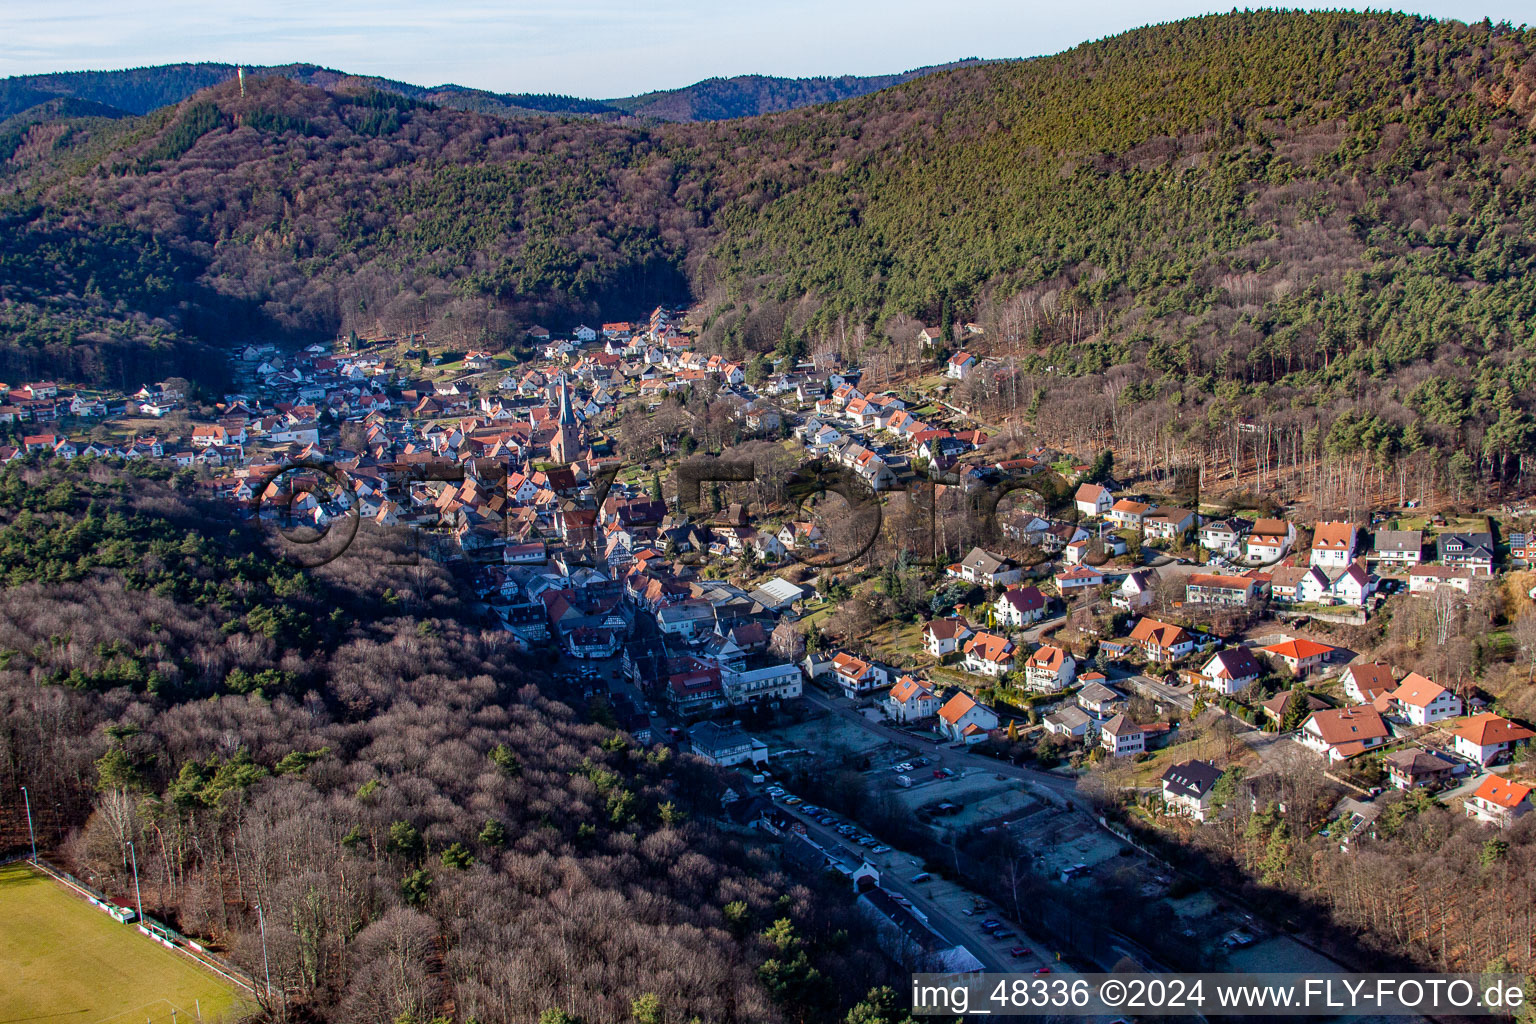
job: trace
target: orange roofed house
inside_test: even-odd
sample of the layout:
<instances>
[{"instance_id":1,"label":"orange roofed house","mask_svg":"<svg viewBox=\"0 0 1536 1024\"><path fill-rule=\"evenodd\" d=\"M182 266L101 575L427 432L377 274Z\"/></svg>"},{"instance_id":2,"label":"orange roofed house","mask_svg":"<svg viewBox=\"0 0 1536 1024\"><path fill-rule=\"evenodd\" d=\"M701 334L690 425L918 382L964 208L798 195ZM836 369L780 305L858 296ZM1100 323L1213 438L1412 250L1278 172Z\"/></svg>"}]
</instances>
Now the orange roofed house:
<instances>
[{"instance_id":1,"label":"orange roofed house","mask_svg":"<svg viewBox=\"0 0 1536 1024\"><path fill-rule=\"evenodd\" d=\"M1149 662L1162 663L1171 663L1191 652L1194 647L1193 637L1182 627L1144 617L1138 621L1129 637L1132 643L1139 648Z\"/></svg>"},{"instance_id":2,"label":"orange roofed house","mask_svg":"<svg viewBox=\"0 0 1536 1024\"><path fill-rule=\"evenodd\" d=\"M1378 712L1369 707L1351 707L1316 711L1307 718L1296 738L1305 747L1324 756L1331 762L1343 761L1385 744L1390 737L1389 728Z\"/></svg>"},{"instance_id":3,"label":"orange roofed house","mask_svg":"<svg viewBox=\"0 0 1536 1024\"><path fill-rule=\"evenodd\" d=\"M1536 736L1532 730L1492 712L1482 712L1463 723L1452 733L1455 753L1484 765L1490 764L1505 751L1510 749L1517 743L1529 740Z\"/></svg>"},{"instance_id":4,"label":"orange roofed house","mask_svg":"<svg viewBox=\"0 0 1536 1024\"><path fill-rule=\"evenodd\" d=\"M911 722L930 717L940 708L940 699L926 685L909 675L905 675L891 688L884 705L884 710L888 717L898 722Z\"/></svg>"},{"instance_id":5,"label":"orange roofed house","mask_svg":"<svg viewBox=\"0 0 1536 1024\"><path fill-rule=\"evenodd\" d=\"M1358 531L1354 524L1346 522L1320 522L1315 525L1313 544L1310 555L1310 564L1322 568L1344 568L1351 564L1355 556L1358 540Z\"/></svg>"},{"instance_id":6,"label":"orange roofed house","mask_svg":"<svg viewBox=\"0 0 1536 1024\"><path fill-rule=\"evenodd\" d=\"M1399 715L1407 719L1412 725L1421 726L1459 716L1462 712L1462 702L1460 698L1426 677L1416 672L1410 674L1389 694L1378 697L1374 703L1378 710Z\"/></svg>"},{"instance_id":7,"label":"orange roofed house","mask_svg":"<svg viewBox=\"0 0 1536 1024\"><path fill-rule=\"evenodd\" d=\"M958 693L940 708L938 714L938 727L941 733L952 741L973 744L985 741L989 733L998 727L999 721L997 715L964 693Z\"/></svg>"},{"instance_id":8,"label":"orange roofed house","mask_svg":"<svg viewBox=\"0 0 1536 1024\"><path fill-rule=\"evenodd\" d=\"M1481 822L1506 827L1530 811L1532 787L1490 773L1481 783L1464 805L1468 815Z\"/></svg>"},{"instance_id":9,"label":"orange roofed house","mask_svg":"<svg viewBox=\"0 0 1536 1024\"><path fill-rule=\"evenodd\" d=\"M1303 677L1327 661L1335 649L1330 646L1302 638L1295 638L1262 648L1261 650L1284 663L1296 677Z\"/></svg>"},{"instance_id":10,"label":"orange roofed house","mask_svg":"<svg viewBox=\"0 0 1536 1024\"><path fill-rule=\"evenodd\" d=\"M1057 692L1070 686L1075 678L1076 660L1059 646L1043 645L1030 655L1025 665L1026 686L1031 690L1043 693Z\"/></svg>"},{"instance_id":11,"label":"orange roofed house","mask_svg":"<svg viewBox=\"0 0 1536 1024\"><path fill-rule=\"evenodd\" d=\"M964 654L963 667L966 671L996 677L1002 676L1011 668L1015 651L1014 643L1006 637L983 630L978 632L965 643L963 650Z\"/></svg>"}]
</instances>

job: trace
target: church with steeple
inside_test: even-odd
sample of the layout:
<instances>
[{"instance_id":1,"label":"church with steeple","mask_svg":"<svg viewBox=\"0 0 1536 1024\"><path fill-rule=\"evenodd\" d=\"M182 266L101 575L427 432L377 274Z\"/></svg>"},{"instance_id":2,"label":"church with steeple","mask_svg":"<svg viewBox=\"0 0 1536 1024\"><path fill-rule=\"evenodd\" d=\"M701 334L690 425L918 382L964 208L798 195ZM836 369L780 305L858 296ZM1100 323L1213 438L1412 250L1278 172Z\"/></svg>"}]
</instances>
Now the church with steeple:
<instances>
[{"instance_id":1,"label":"church with steeple","mask_svg":"<svg viewBox=\"0 0 1536 1024\"><path fill-rule=\"evenodd\" d=\"M551 461L558 463L568 463L578 460L581 450L580 425L575 414L570 405L568 385L562 379L558 386L559 397L555 433L550 444Z\"/></svg>"}]
</instances>

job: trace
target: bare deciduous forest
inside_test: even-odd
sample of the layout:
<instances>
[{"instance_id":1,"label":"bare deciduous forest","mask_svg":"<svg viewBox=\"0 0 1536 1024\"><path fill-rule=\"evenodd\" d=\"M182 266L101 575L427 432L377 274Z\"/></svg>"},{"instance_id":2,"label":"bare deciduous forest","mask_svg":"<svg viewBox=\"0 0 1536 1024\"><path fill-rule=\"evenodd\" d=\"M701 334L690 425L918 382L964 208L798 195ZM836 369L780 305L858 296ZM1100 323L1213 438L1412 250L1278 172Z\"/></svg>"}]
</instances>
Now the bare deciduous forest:
<instances>
[{"instance_id":1,"label":"bare deciduous forest","mask_svg":"<svg viewBox=\"0 0 1536 1024\"><path fill-rule=\"evenodd\" d=\"M889 969L862 934L846 895L816 877L785 874L771 849L727 835L703 819L717 812L720 787L712 770L589 722L561 700L564 685L514 650L508 633L480 628L455 579L440 566L387 567L382 539L363 533L357 551L307 576L265 555L250 530L192 502L181 479L155 467L118 468L81 462L0 473L0 704L0 783L8 795L27 785L46 849L120 898L131 891L125 843L135 844L146 910L190 934L210 937L256 977L263 973L254 906L264 907L273 980L290 998L271 1013L364 1023L437 1018L528 1023L551 1011L570 1021L628 1020L633 1001L657 993L662 1021L836 1020ZM10 794L0 802L6 845L23 850L26 834L20 806Z\"/></svg>"}]
</instances>

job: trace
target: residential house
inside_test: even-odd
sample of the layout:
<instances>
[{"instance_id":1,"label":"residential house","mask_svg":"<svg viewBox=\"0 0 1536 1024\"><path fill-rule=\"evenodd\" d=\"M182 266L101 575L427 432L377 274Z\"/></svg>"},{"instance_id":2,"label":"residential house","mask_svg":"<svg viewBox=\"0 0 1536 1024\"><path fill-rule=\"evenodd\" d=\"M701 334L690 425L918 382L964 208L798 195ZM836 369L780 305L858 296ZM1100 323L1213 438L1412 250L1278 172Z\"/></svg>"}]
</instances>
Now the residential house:
<instances>
[{"instance_id":1,"label":"residential house","mask_svg":"<svg viewBox=\"0 0 1536 1024\"><path fill-rule=\"evenodd\" d=\"M1101 673L1084 673L1078 681L1085 683L1076 695L1076 703L1084 710L1098 717L1110 717L1116 707L1125 701L1125 695L1106 684Z\"/></svg>"},{"instance_id":2,"label":"residential house","mask_svg":"<svg viewBox=\"0 0 1536 1024\"><path fill-rule=\"evenodd\" d=\"M1349 666L1341 676L1343 691L1347 699L1354 704L1372 704L1379 698L1393 691L1397 685L1388 665L1377 663L1361 663Z\"/></svg>"},{"instance_id":3,"label":"residential house","mask_svg":"<svg viewBox=\"0 0 1536 1024\"><path fill-rule=\"evenodd\" d=\"M1347 567L1354 559L1358 540L1358 530L1354 524L1346 522L1319 522L1315 526L1309 564L1326 569Z\"/></svg>"},{"instance_id":4,"label":"residential house","mask_svg":"<svg viewBox=\"0 0 1536 1024\"><path fill-rule=\"evenodd\" d=\"M1175 542L1188 531L1193 530L1198 523L1198 516L1194 512L1184 509L1159 507L1143 516L1142 525L1146 538L1168 542Z\"/></svg>"},{"instance_id":5,"label":"residential house","mask_svg":"<svg viewBox=\"0 0 1536 1024\"><path fill-rule=\"evenodd\" d=\"M1496 550L1491 534L1484 532L1457 532L1440 534L1436 539L1438 561L1449 567L1466 569L1474 576L1491 576L1496 555Z\"/></svg>"},{"instance_id":6,"label":"residential house","mask_svg":"<svg viewBox=\"0 0 1536 1024\"><path fill-rule=\"evenodd\" d=\"M1511 559L1527 565L1536 564L1536 533L1515 532L1509 535L1510 555Z\"/></svg>"},{"instance_id":7,"label":"residential house","mask_svg":"<svg viewBox=\"0 0 1536 1024\"><path fill-rule=\"evenodd\" d=\"M1164 772L1161 778L1163 799L1166 807L1170 812L1185 814L1202 823L1212 816L1215 809L1213 803L1214 790L1223 773L1213 763L1199 760L1191 760L1173 765Z\"/></svg>"},{"instance_id":8,"label":"residential house","mask_svg":"<svg viewBox=\"0 0 1536 1024\"><path fill-rule=\"evenodd\" d=\"M1200 669L1198 675L1200 684L1227 695L1238 693L1259 679L1263 672L1263 668L1247 647L1233 647L1213 654Z\"/></svg>"},{"instance_id":9,"label":"residential house","mask_svg":"<svg viewBox=\"0 0 1536 1024\"><path fill-rule=\"evenodd\" d=\"M908 723L934 716L941 704L940 698L924 684L910 675L903 675L891 689L884 703L884 710L887 716L898 722Z\"/></svg>"},{"instance_id":10,"label":"residential house","mask_svg":"<svg viewBox=\"0 0 1536 1024\"><path fill-rule=\"evenodd\" d=\"M1443 588L1469 594L1473 572L1467 568L1421 564L1412 568L1409 573L1409 593L1416 595L1432 594Z\"/></svg>"},{"instance_id":11,"label":"residential house","mask_svg":"<svg viewBox=\"0 0 1536 1024\"><path fill-rule=\"evenodd\" d=\"M1153 505L1127 498L1123 498L1114 502L1107 514L1107 518L1119 528L1140 529L1147 515L1154 509Z\"/></svg>"},{"instance_id":12,"label":"residential house","mask_svg":"<svg viewBox=\"0 0 1536 1024\"><path fill-rule=\"evenodd\" d=\"M1265 718L1279 727L1283 727L1292 708L1294 702L1301 701L1305 715L1328 709L1329 705L1311 693L1299 694L1294 690L1283 690L1277 695L1262 702L1260 706Z\"/></svg>"},{"instance_id":13,"label":"residential house","mask_svg":"<svg viewBox=\"0 0 1536 1024\"><path fill-rule=\"evenodd\" d=\"M1043 693L1057 692L1071 686L1076 674L1076 660L1062 648L1044 644L1031 654L1025 663L1025 681L1028 689Z\"/></svg>"},{"instance_id":14,"label":"residential house","mask_svg":"<svg viewBox=\"0 0 1536 1024\"><path fill-rule=\"evenodd\" d=\"M1186 582L1186 602L1190 604L1236 607L1248 607L1255 602L1258 594L1258 581L1250 577L1196 573L1189 576Z\"/></svg>"},{"instance_id":15,"label":"residential house","mask_svg":"<svg viewBox=\"0 0 1536 1024\"><path fill-rule=\"evenodd\" d=\"M965 351L954 353L946 363L946 375L950 378L958 380L964 380L977 364L978 360L973 354Z\"/></svg>"},{"instance_id":16,"label":"residential house","mask_svg":"<svg viewBox=\"0 0 1536 1024\"><path fill-rule=\"evenodd\" d=\"M1261 518L1255 522L1243 543L1245 554L1249 561L1267 565L1277 562L1288 554L1296 539L1295 525L1285 520Z\"/></svg>"},{"instance_id":17,"label":"residential house","mask_svg":"<svg viewBox=\"0 0 1536 1024\"><path fill-rule=\"evenodd\" d=\"M996 678L1005 674L1011 669L1015 653L1014 643L1006 637L983 630L975 633L964 645L962 666L966 671Z\"/></svg>"},{"instance_id":18,"label":"residential house","mask_svg":"<svg viewBox=\"0 0 1536 1024\"><path fill-rule=\"evenodd\" d=\"M667 679L666 700L676 714L685 718L701 716L728 706L719 668L694 659L687 659L681 671L671 673Z\"/></svg>"},{"instance_id":19,"label":"residential house","mask_svg":"<svg viewBox=\"0 0 1536 1024\"><path fill-rule=\"evenodd\" d=\"M1384 756L1383 761L1391 784L1398 789L1407 790L1420 787L1436 785L1452 776L1457 764L1437 753L1414 747L1395 751Z\"/></svg>"},{"instance_id":20,"label":"residential house","mask_svg":"<svg viewBox=\"0 0 1536 1024\"><path fill-rule=\"evenodd\" d=\"M1104 574L1095 567L1084 564L1079 564L1070 569L1056 574L1053 579L1060 593L1064 596L1079 590L1094 588L1104 584Z\"/></svg>"},{"instance_id":21,"label":"residential house","mask_svg":"<svg viewBox=\"0 0 1536 1024\"><path fill-rule=\"evenodd\" d=\"M973 744L985 741L989 733L998 727L999 719L995 713L978 703L968 695L962 692L955 695L938 710L938 726L940 733L952 741Z\"/></svg>"},{"instance_id":22,"label":"residential house","mask_svg":"<svg viewBox=\"0 0 1536 1024\"><path fill-rule=\"evenodd\" d=\"M1169 664L1192 652L1194 648L1194 638L1182 627L1158 621L1148 617L1142 617L1130 633L1130 641L1138 648L1149 662Z\"/></svg>"},{"instance_id":23,"label":"residential house","mask_svg":"<svg viewBox=\"0 0 1536 1024\"><path fill-rule=\"evenodd\" d=\"M782 663L752 668L722 668L722 682L728 701L733 705L741 705L759 701L777 701L794 699L801 696L803 689L803 677L798 667L792 664Z\"/></svg>"},{"instance_id":24,"label":"residential house","mask_svg":"<svg viewBox=\"0 0 1536 1024\"><path fill-rule=\"evenodd\" d=\"M1102 726L1100 733L1100 743L1111 756L1127 756L1143 753L1146 749L1146 734L1143 728L1122 714L1117 714Z\"/></svg>"},{"instance_id":25,"label":"residential house","mask_svg":"<svg viewBox=\"0 0 1536 1024\"><path fill-rule=\"evenodd\" d=\"M1531 729L1491 712L1483 712L1460 724L1453 732L1453 748L1456 753L1481 765L1489 765L1518 743L1529 741L1536 735Z\"/></svg>"},{"instance_id":26,"label":"residential house","mask_svg":"<svg viewBox=\"0 0 1536 1024\"><path fill-rule=\"evenodd\" d=\"M1490 773L1481 783L1464 805L1468 815L1483 823L1506 827L1530 811L1532 787Z\"/></svg>"},{"instance_id":27,"label":"residential house","mask_svg":"<svg viewBox=\"0 0 1536 1024\"><path fill-rule=\"evenodd\" d=\"M738 728L731 726L723 726L714 722L700 722L690 727L688 733L693 753L712 765L724 767L740 764L753 760L753 739Z\"/></svg>"},{"instance_id":28,"label":"residential house","mask_svg":"<svg viewBox=\"0 0 1536 1024\"><path fill-rule=\"evenodd\" d=\"M1109 488L1096 484L1081 484L1075 493L1074 500L1075 507L1085 517L1097 517L1106 515L1114 503L1113 495Z\"/></svg>"},{"instance_id":29,"label":"residential house","mask_svg":"<svg viewBox=\"0 0 1536 1024\"><path fill-rule=\"evenodd\" d=\"M993 604L995 619L999 625L1009 628L1020 628L1045 617L1048 605L1047 598L1039 589L1033 586L1022 586L1006 589Z\"/></svg>"},{"instance_id":30,"label":"residential house","mask_svg":"<svg viewBox=\"0 0 1536 1024\"><path fill-rule=\"evenodd\" d=\"M853 698L862 696L890 683L889 674L883 666L858 658L850 654L840 652L832 658L835 680L846 696Z\"/></svg>"},{"instance_id":31,"label":"residential house","mask_svg":"<svg viewBox=\"0 0 1536 1024\"><path fill-rule=\"evenodd\" d=\"M923 633L924 647L931 656L940 659L960 649L961 645L972 636L972 631L964 619L955 617L930 621L924 626Z\"/></svg>"},{"instance_id":32,"label":"residential house","mask_svg":"<svg viewBox=\"0 0 1536 1024\"><path fill-rule=\"evenodd\" d=\"M1328 660L1335 649L1326 645L1302 638L1295 638L1262 648L1263 652L1280 661L1297 677L1303 677Z\"/></svg>"},{"instance_id":33,"label":"residential house","mask_svg":"<svg viewBox=\"0 0 1536 1024\"><path fill-rule=\"evenodd\" d=\"M1159 578L1158 570L1151 568L1134 570L1126 576L1111 598L1111 603L1114 607L1134 612L1151 604L1155 596L1154 591Z\"/></svg>"},{"instance_id":34,"label":"residential house","mask_svg":"<svg viewBox=\"0 0 1536 1024\"><path fill-rule=\"evenodd\" d=\"M1019 566L1000 556L990 553L979 547L975 547L960 562L949 567L949 574L967 581L988 586L1018 583L1023 572Z\"/></svg>"},{"instance_id":35,"label":"residential house","mask_svg":"<svg viewBox=\"0 0 1536 1024\"><path fill-rule=\"evenodd\" d=\"M1387 724L1374 708L1361 706L1316 711L1307 718L1296 738L1302 745L1334 762L1343 761L1380 746L1391 737Z\"/></svg>"},{"instance_id":36,"label":"residential house","mask_svg":"<svg viewBox=\"0 0 1536 1024\"><path fill-rule=\"evenodd\" d=\"M1086 741L1096 729L1096 721L1080 708L1070 705L1044 717L1043 726L1048 733L1064 736L1073 741Z\"/></svg>"},{"instance_id":37,"label":"residential house","mask_svg":"<svg viewBox=\"0 0 1536 1024\"><path fill-rule=\"evenodd\" d=\"M1423 531L1413 530L1382 530L1376 532L1373 537L1371 556L1380 566L1398 568L1412 568L1421 562L1423 550Z\"/></svg>"},{"instance_id":38,"label":"residential house","mask_svg":"<svg viewBox=\"0 0 1536 1024\"><path fill-rule=\"evenodd\" d=\"M1241 552L1242 538L1252 526L1248 521L1234 517L1209 521L1200 528L1199 537L1201 545L1214 554L1236 558Z\"/></svg>"},{"instance_id":39,"label":"residential house","mask_svg":"<svg viewBox=\"0 0 1536 1024\"><path fill-rule=\"evenodd\" d=\"M1401 716L1414 726L1421 726L1459 716L1462 712L1462 700L1457 696L1421 674L1414 672L1405 677L1390 694L1378 698L1375 703L1376 709Z\"/></svg>"}]
</instances>

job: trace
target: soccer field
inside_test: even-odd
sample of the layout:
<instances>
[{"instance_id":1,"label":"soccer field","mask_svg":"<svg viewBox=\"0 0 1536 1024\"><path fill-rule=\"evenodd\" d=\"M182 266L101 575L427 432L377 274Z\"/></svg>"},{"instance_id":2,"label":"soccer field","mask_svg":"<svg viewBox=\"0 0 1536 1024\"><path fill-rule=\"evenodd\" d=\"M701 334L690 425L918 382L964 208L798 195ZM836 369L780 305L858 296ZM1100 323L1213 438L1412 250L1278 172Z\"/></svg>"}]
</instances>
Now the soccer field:
<instances>
[{"instance_id":1,"label":"soccer field","mask_svg":"<svg viewBox=\"0 0 1536 1024\"><path fill-rule=\"evenodd\" d=\"M59 1024L196 1024L199 1004L203 1022L230 1020L249 1007L234 986L141 934L133 924L122 925L58 883L23 863L0 866L0 1023L26 1021Z\"/></svg>"}]
</instances>

